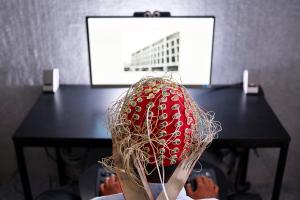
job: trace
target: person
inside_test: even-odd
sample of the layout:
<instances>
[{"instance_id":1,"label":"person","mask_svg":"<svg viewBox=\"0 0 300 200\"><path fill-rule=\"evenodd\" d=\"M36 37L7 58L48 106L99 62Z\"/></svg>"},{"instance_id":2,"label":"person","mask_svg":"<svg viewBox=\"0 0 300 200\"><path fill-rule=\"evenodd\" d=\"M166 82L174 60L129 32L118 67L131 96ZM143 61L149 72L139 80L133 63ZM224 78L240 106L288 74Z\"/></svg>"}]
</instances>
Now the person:
<instances>
[{"instance_id":1,"label":"person","mask_svg":"<svg viewBox=\"0 0 300 200\"><path fill-rule=\"evenodd\" d=\"M145 199L149 200L156 199L160 200L193 199L216 198L219 190L212 180L205 177L196 177L196 191L192 190L191 185L186 183L193 168L207 146L221 129L220 123L214 120L214 113L206 111L198 106L186 89L181 85L174 81L169 77L146 77L131 86L126 93L122 96L108 109L107 116L108 125L112 138L112 157L104 158L101 162L106 169L113 171L116 175L107 178L104 183L100 185L101 196L94 198L94 200L107 199Z\"/></svg>"},{"instance_id":2,"label":"person","mask_svg":"<svg viewBox=\"0 0 300 200\"><path fill-rule=\"evenodd\" d=\"M186 190L186 194L182 192L183 199L216 199L218 196L219 191L219 187L209 178L204 176L197 176L195 179L196 183L196 187L195 192L192 188L190 183L186 184L185 188ZM99 187L100 195L102 195L106 198L94 198L99 200L102 199L123 199L122 190L118 181L118 179L113 173L111 176L106 179L104 183L102 183ZM154 188L158 186L154 184L153 187ZM151 187L153 183L150 183Z\"/></svg>"}]
</instances>

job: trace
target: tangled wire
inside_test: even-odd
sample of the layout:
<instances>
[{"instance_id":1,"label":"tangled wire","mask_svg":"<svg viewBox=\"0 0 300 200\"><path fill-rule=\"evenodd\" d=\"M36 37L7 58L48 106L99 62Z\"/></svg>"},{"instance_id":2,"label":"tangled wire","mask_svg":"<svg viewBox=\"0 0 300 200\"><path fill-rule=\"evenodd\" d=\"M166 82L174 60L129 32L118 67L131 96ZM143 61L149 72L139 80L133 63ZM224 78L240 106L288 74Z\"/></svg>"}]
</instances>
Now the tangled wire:
<instances>
[{"instance_id":1,"label":"tangled wire","mask_svg":"<svg viewBox=\"0 0 300 200\"><path fill-rule=\"evenodd\" d=\"M189 158L195 152L203 152L207 146L221 129L221 125L218 121L214 121L214 113L206 111L198 106L187 91L185 87L171 80L171 77L145 77L130 87L127 92L120 97L107 111L107 124L112 137L113 149L114 153L111 157L105 158L100 161L105 168L114 172L118 170L127 174L138 186L142 187L140 180L139 173L137 173L137 165L148 176L153 172L146 169L147 165L154 165L157 167L162 167L169 165L178 164L183 158ZM163 111L167 109L173 112L171 117ZM178 147L177 146L180 142L185 143ZM186 129L181 128L186 123ZM173 126L172 133L168 132ZM122 163L116 164L117 160Z\"/></svg>"}]
</instances>

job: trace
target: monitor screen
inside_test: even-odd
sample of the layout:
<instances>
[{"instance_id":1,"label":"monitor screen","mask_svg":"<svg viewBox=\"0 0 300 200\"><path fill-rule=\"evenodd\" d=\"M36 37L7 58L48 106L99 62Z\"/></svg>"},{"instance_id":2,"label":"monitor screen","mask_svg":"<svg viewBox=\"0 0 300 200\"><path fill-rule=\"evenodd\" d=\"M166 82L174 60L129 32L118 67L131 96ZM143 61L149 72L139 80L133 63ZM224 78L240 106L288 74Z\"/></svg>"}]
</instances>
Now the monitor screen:
<instances>
[{"instance_id":1,"label":"monitor screen","mask_svg":"<svg viewBox=\"0 0 300 200\"><path fill-rule=\"evenodd\" d=\"M156 76L171 75L185 85L210 85L214 28L214 17L154 17L150 18L138 17L87 17L87 24L91 81L92 86L115 85L129 85L139 80L145 76Z\"/></svg>"}]
</instances>

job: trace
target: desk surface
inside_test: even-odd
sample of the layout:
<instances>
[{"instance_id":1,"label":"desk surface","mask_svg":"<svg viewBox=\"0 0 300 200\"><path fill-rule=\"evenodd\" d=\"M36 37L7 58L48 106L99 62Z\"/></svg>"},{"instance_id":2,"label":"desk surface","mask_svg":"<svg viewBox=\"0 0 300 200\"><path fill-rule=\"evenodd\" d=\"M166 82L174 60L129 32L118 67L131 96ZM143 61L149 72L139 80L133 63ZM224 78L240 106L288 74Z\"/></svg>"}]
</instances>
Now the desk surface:
<instances>
[{"instance_id":1,"label":"desk surface","mask_svg":"<svg viewBox=\"0 0 300 200\"><path fill-rule=\"evenodd\" d=\"M105 112L108 106L121 94L127 89L123 88L92 88L89 86L72 86L62 85L55 95L42 93L37 101L23 122L19 127L13 137L16 142L32 145L40 146L45 144L56 145L71 145L89 145L93 146L100 145L111 147L111 141L105 123ZM251 96L243 94L242 89L235 87L227 87L229 88L209 89L200 89L192 88L188 90L199 105L215 112L216 119L222 123L222 131L213 143L218 145L227 144L236 144L236 143L253 146L278 146L285 142L289 142L290 138L288 134L266 101L263 95Z\"/></svg>"}]
</instances>

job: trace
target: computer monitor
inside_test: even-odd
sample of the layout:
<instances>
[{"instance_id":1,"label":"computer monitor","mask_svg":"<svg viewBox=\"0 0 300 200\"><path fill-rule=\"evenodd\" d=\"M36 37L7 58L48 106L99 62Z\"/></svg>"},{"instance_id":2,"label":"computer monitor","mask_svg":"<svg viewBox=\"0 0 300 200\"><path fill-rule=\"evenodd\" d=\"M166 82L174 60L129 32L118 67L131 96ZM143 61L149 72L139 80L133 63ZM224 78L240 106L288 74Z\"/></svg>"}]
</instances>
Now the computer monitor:
<instances>
[{"instance_id":1,"label":"computer monitor","mask_svg":"<svg viewBox=\"0 0 300 200\"><path fill-rule=\"evenodd\" d=\"M86 17L88 39L91 85L96 86L119 85L129 85L139 80L144 76L160 76L172 74L173 77L185 85L206 85L210 84L211 76L213 46L214 26L215 17L206 16L204 17L107 17Z\"/></svg>"}]
</instances>

